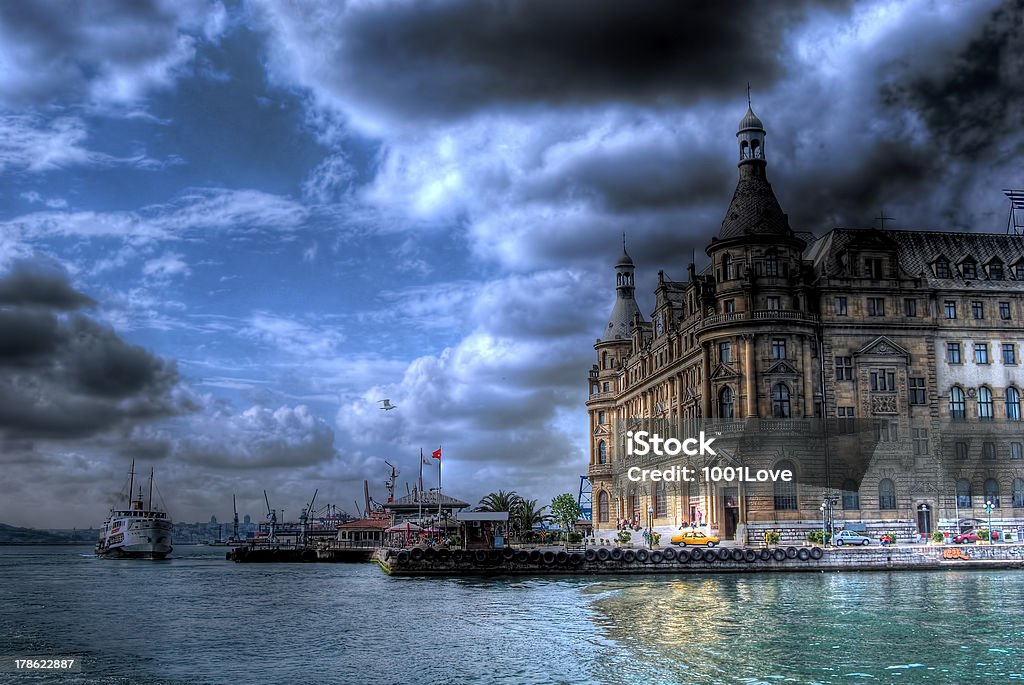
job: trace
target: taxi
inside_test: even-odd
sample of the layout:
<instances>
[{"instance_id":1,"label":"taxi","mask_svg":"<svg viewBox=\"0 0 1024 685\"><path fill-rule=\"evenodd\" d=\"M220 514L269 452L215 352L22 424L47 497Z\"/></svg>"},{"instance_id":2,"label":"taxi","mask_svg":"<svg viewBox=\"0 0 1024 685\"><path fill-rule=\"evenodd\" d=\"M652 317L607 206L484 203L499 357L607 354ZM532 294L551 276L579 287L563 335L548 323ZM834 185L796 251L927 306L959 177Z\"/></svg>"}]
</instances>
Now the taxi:
<instances>
[{"instance_id":1,"label":"taxi","mask_svg":"<svg viewBox=\"0 0 1024 685\"><path fill-rule=\"evenodd\" d=\"M719 544L720 540L718 537L707 535L700 531L683 531L671 537L671 543L682 546L702 546L713 547Z\"/></svg>"}]
</instances>

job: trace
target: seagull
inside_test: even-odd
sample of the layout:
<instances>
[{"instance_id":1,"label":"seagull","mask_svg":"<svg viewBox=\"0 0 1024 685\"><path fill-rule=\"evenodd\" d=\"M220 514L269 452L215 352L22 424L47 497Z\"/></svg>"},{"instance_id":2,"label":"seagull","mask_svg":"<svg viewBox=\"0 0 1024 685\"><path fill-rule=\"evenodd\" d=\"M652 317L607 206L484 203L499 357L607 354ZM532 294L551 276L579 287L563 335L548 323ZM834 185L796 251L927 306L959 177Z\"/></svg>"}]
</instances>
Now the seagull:
<instances>
[{"instance_id":1,"label":"seagull","mask_svg":"<svg viewBox=\"0 0 1024 685\"><path fill-rule=\"evenodd\" d=\"M390 399L384 399L382 400L378 400L378 403L380 403L383 405L379 408L386 411L396 408L396 405L391 404Z\"/></svg>"}]
</instances>

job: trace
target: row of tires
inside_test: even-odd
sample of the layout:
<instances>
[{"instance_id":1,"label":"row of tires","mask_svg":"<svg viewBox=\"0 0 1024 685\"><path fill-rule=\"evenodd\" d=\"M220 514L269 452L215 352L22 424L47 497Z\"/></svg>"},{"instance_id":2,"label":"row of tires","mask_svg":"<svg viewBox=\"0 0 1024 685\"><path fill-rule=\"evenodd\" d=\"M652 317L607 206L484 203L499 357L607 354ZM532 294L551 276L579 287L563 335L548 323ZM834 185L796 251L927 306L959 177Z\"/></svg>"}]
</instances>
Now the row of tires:
<instances>
[{"instance_id":1,"label":"row of tires","mask_svg":"<svg viewBox=\"0 0 1024 685\"><path fill-rule=\"evenodd\" d=\"M550 566L580 565L584 562L634 562L655 564L672 563L705 562L709 563L730 561L752 563L756 561L819 560L825 555L821 547L760 549L726 548L709 549L693 548L677 550L672 547L662 550L603 548L591 548L583 552L500 549L468 551L428 548L416 548L389 553L389 558L399 565L423 560L428 561L486 564L505 562L529 563Z\"/></svg>"}]
</instances>

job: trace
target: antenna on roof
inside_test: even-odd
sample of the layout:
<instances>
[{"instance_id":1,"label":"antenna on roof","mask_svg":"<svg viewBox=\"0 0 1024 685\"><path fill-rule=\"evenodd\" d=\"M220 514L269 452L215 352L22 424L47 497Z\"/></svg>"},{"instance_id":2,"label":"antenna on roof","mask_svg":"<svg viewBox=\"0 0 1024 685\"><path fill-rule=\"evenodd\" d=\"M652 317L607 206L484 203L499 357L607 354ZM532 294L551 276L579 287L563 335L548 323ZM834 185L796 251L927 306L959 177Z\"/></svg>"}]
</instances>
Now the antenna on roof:
<instances>
[{"instance_id":1,"label":"antenna on roof","mask_svg":"<svg viewBox=\"0 0 1024 685\"><path fill-rule=\"evenodd\" d=\"M1004 189L1004 193L1010 200L1010 209L1007 226L1007 234L1011 233L1018 236L1024 234L1024 190L1016 189Z\"/></svg>"},{"instance_id":2,"label":"antenna on roof","mask_svg":"<svg viewBox=\"0 0 1024 685\"><path fill-rule=\"evenodd\" d=\"M876 219L879 223L879 229L884 230L884 222L887 220L893 221L894 218L886 216L885 217L884 208L880 211L880 215Z\"/></svg>"},{"instance_id":3,"label":"antenna on roof","mask_svg":"<svg viewBox=\"0 0 1024 685\"><path fill-rule=\"evenodd\" d=\"M748 81L746 91L747 91L748 107L749 109L751 106L751 99L750 95L751 87L750 89L750 84Z\"/></svg>"}]
</instances>

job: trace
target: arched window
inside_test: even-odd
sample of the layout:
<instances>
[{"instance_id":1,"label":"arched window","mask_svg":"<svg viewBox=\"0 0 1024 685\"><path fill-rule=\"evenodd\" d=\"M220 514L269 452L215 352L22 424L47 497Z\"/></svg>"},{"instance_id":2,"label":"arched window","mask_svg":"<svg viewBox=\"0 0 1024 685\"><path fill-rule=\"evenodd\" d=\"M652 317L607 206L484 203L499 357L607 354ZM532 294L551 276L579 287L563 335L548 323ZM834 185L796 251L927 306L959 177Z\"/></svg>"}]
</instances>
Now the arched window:
<instances>
[{"instance_id":1,"label":"arched window","mask_svg":"<svg viewBox=\"0 0 1024 685\"><path fill-rule=\"evenodd\" d=\"M999 492L998 481L993 478L988 478L984 484L985 504L991 503L993 508L999 508Z\"/></svg>"},{"instance_id":2,"label":"arched window","mask_svg":"<svg viewBox=\"0 0 1024 685\"><path fill-rule=\"evenodd\" d=\"M607 445L605 441L601 440L598 444L598 464L607 464Z\"/></svg>"},{"instance_id":3,"label":"arched window","mask_svg":"<svg viewBox=\"0 0 1024 685\"><path fill-rule=\"evenodd\" d=\"M992 393L990 388L983 386L978 389L977 404L978 416L979 420L992 420L994 415L994 411Z\"/></svg>"},{"instance_id":4,"label":"arched window","mask_svg":"<svg viewBox=\"0 0 1024 685\"><path fill-rule=\"evenodd\" d=\"M630 494L629 501L629 517L635 520L638 516L640 511L639 494L635 488Z\"/></svg>"},{"instance_id":5,"label":"arched window","mask_svg":"<svg viewBox=\"0 0 1024 685\"><path fill-rule=\"evenodd\" d=\"M794 479L788 482L780 480L776 481L774 485L774 509L778 511L783 510L797 510L797 497L795 477L796 471L792 463L788 461L781 461L774 468L775 471L779 471L788 470L794 473Z\"/></svg>"},{"instance_id":6,"label":"arched window","mask_svg":"<svg viewBox=\"0 0 1024 685\"><path fill-rule=\"evenodd\" d=\"M956 484L956 506L959 508L970 508L973 506L972 502L971 485L969 481L965 479L959 479Z\"/></svg>"},{"instance_id":7,"label":"arched window","mask_svg":"<svg viewBox=\"0 0 1024 685\"><path fill-rule=\"evenodd\" d=\"M722 272L725 280L730 280L733 278L732 269L732 263L731 256L727 253L722 256Z\"/></svg>"},{"instance_id":8,"label":"arched window","mask_svg":"<svg viewBox=\"0 0 1024 685\"><path fill-rule=\"evenodd\" d=\"M741 159L747 159L750 157L748 144L746 140L740 141L740 155Z\"/></svg>"},{"instance_id":9,"label":"arched window","mask_svg":"<svg viewBox=\"0 0 1024 685\"><path fill-rule=\"evenodd\" d=\"M887 478L880 481L879 486L879 510L896 510L896 494L894 481Z\"/></svg>"},{"instance_id":10,"label":"arched window","mask_svg":"<svg viewBox=\"0 0 1024 685\"><path fill-rule=\"evenodd\" d=\"M751 143L752 157L759 160L762 156L762 150L758 141L754 139Z\"/></svg>"},{"instance_id":11,"label":"arched window","mask_svg":"<svg viewBox=\"0 0 1024 685\"><path fill-rule=\"evenodd\" d=\"M601 490L598 495L598 522L609 522L609 496L607 491Z\"/></svg>"},{"instance_id":12,"label":"arched window","mask_svg":"<svg viewBox=\"0 0 1024 685\"><path fill-rule=\"evenodd\" d=\"M655 480L654 484L654 516L660 518L665 517L669 515L669 511L667 490L664 483Z\"/></svg>"},{"instance_id":13,"label":"arched window","mask_svg":"<svg viewBox=\"0 0 1024 685\"><path fill-rule=\"evenodd\" d=\"M772 413L774 418L790 418L790 392L788 387L783 383L777 383L772 390L772 403L773 409Z\"/></svg>"},{"instance_id":14,"label":"arched window","mask_svg":"<svg viewBox=\"0 0 1024 685\"><path fill-rule=\"evenodd\" d=\"M966 407L963 389L957 386L953 386L950 391L949 401L950 415L953 420L961 420L966 418Z\"/></svg>"},{"instance_id":15,"label":"arched window","mask_svg":"<svg viewBox=\"0 0 1024 685\"><path fill-rule=\"evenodd\" d=\"M1021 421L1020 393L1015 387L1009 387L1006 391L1006 418L1015 421Z\"/></svg>"},{"instance_id":16,"label":"arched window","mask_svg":"<svg viewBox=\"0 0 1024 685\"><path fill-rule=\"evenodd\" d=\"M733 393L730 387L726 385L720 392L719 398L720 404L720 418L734 418L734 400Z\"/></svg>"},{"instance_id":17,"label":"arched window","mask_svg":"<svg viewBox=\"0 0 1024 685\"><path fill-rule=\"evenodd\" d=\"M1012 506L1015 508L1024 508L1024 479L1018 478L1014 478L1012 485Z\"/></svg>"},{"instance_id":18,"label":"arched window","mask_svg":"<svg viewBox=\"0 0 1024 685\"><path fill-rule=\"evenodd\" d=\"M848 479L843 483L842 490L842 508L845 510L856 510L860 508L858 484L854 479Z\"/></svg>"}]
</instances>

